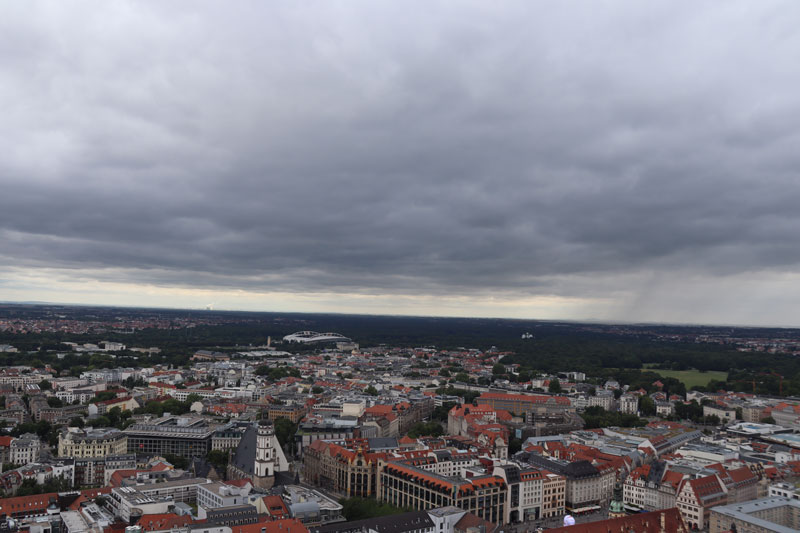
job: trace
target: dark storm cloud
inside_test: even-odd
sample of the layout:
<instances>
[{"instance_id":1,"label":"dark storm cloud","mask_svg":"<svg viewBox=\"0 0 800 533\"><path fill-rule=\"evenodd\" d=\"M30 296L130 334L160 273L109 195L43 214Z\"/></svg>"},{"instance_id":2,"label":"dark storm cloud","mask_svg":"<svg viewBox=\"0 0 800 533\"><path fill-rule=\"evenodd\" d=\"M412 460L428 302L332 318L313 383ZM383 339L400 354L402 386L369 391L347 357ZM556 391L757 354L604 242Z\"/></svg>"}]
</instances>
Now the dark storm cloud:
<instances>
[{"instance_id":1,"label":"dark storm cloud","mask_svg":"<svg viewBox=\"0 0 800 533\"><path fill-rule=\"evenodd\" d=\"M500 3L282 3L90 3L26 3L0 7L0 93L4 155L0 157L0 262L9 265L102 271L101 277L159 284L273 290L317 290L460 293L486 289L569 295L585 290L564 282L565 277L680 271L709 276L767 270L795 272L800 259L798 240L800 77L800 36L794 28L800 9L789 3Z\"/></svg>"}]
</instances>

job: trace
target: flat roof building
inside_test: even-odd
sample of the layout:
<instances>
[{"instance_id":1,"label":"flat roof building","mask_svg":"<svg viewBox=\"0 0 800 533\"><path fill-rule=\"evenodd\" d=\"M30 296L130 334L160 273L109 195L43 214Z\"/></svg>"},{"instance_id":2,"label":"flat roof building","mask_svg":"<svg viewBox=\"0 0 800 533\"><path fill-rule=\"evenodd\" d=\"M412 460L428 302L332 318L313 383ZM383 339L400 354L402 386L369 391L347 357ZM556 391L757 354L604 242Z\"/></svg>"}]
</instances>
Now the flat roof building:
<instances>
[{"instance_id":1,"label":"flat roof building","mask_svg":"<svg viewBox=\"0 0 800 533\"><path fill-rule=\"evenodd\" d=\"M752 533L795 533L800 530L800 501L783 498L765 498L736 504L720 506L712 508L709 521L709 528L711 533L719 533L732 530L735 525L736 531Z\"/></svg>"}]
</instances>

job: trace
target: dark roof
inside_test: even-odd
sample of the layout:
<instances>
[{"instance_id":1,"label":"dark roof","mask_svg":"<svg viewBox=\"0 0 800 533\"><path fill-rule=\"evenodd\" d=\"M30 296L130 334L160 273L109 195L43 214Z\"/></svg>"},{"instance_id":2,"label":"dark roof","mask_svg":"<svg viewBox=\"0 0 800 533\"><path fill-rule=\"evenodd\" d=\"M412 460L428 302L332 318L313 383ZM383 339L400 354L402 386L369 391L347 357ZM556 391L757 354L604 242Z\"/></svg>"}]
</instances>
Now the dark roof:
<instances>
[{"instance_id":1,"label":"dark roof","mask_svg":"<svg viewBox=\"0 0 800 533\"><path fill-rule=\"evenodd\" d=\"M194 473L195 477L202 478L206 478L210 477L210 474L213 467L206 459L196 457L192 459L190 465L189 470Z\"/></svg>"},{"instance_id":2,"label":"dark roof","mask_svg":"<svg viewBox=\"0 0 800 533\"><path fill-rule=\"evenodd\" d=\"M647 478L648 483L660 484L662 478L666 469L666 461L653 461L650 466L650 471Z\"/></svg>"},{"instance_id":3,"label":"dark roof","mask_svg":"<svg viewBox=\"0 0 800 533\"><path fill-rule=\"evenodd\" d=\"M362 520L329 524L316 528L311 529L312 533L360 533L366 529L372 529L380 533L404 533L421 529L433 528L434 524L427 513L423 511L413 511L404 513L365 519Z\"/></svg>"},{"instance_id":4,"label":"dark roof","mask_svg":"<svg viewBox=\"0 0 800 533\"><path fill-rule=\"evenodd\" d=\"M221 524L225 525L233 519L240 521L244 520L250 523L254 523L258 521L258 512L255 506L247 504L238 505L208 509L207 512L207 524Z\"/></svg>"},{"instance_id":5,"label":"dark roof","mask_svg":"<svg viewBox=\"0 0 800 533\"><path fill-rule=\"evenodd\" d=\"M251 476L254 476L254 470L257 442L257 429L255 425L251 425L243 434L234 454L230 462L234 467Z\"/></svg>"},{"instance_id":6,"label":"dark roof","mask_svg":"<svg viewBox=\"0 0 800 533\"><path fill-rule=\"evenodd\" d=\"M398 447L398 443L397 438L392 437L390 438L369 438L368 441L369 449L372 451L384 449L393 449Z\"/></svg>"},{"instance_id":7,"label":"dark roof","mask_svg":"<svg viewBox=\"0 0 800 533\"><path fill-rule=\"evenodd\" d=\"M505 471L507 480L509 484L521 482L520 473L520 469L515 465L510 464L508 465L502 465L499 467Z\"/></svg>"},{"instance_id":8,"label":"dark roof","mask_svg":"<svg viewBox=\"0 0 800 533\"><path fill-rule=\"evenodd\" d=\"M547 458L531 452L525 459L531 464L571 479L576 479L590 477L598 474L599 472L596 467L591 464L591 462L584 460L572 462L558 461Z\"/></svg>"}]
</instances>

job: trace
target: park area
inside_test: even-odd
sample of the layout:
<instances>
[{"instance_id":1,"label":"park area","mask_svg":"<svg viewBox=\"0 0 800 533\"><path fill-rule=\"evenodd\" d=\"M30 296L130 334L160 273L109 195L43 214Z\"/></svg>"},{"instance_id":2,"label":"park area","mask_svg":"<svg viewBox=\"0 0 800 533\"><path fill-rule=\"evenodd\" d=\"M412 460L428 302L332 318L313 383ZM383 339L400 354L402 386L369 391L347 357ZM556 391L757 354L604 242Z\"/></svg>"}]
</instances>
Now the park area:
<instances>
[{"instance_id":1,"label":"park area","mask_svg":"<svg viewBox=\"0 0 800 533\"><path fill-rule=\"evenodd\" d=\"M667 377L675 378L683 382L688 390L696 386L706 386L710 380L726 381L729 373L721 371L708 371L702 372L698 370L672 370L650 369L654 372L666 378Z\"/></svg>"}]
</instances>

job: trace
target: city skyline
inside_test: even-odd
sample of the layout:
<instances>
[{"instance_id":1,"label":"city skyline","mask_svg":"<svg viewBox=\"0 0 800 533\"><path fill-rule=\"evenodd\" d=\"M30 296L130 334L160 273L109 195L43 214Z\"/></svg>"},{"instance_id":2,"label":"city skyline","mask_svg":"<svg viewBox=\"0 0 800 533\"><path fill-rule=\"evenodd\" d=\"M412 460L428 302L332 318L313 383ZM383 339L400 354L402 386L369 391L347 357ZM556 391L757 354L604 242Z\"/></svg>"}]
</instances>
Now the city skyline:
<instances>
[{"instance_id":1,"label":"city skyline","mask_svg":"<svg viewBox=\"0 0 800 533\"><path fill-rule=\"evenodd\" d=\"M35 2L0 6L0 99L5 107L0 129L8 148L0 160L0 299L96 305L291 312L500 317L584 321L800 326L800 263L796 128L800 112L800 75L792 67L800 50L800 36L793 28L800 6L775 2L605 4L505 2L490 6L477 2L258 4L85 3Z\"/></svg>"}]
</instances>

